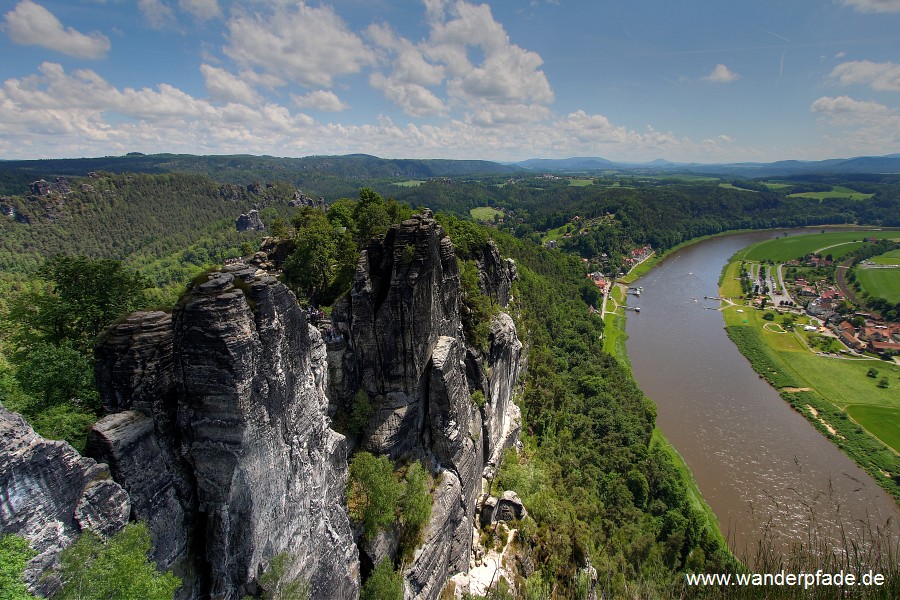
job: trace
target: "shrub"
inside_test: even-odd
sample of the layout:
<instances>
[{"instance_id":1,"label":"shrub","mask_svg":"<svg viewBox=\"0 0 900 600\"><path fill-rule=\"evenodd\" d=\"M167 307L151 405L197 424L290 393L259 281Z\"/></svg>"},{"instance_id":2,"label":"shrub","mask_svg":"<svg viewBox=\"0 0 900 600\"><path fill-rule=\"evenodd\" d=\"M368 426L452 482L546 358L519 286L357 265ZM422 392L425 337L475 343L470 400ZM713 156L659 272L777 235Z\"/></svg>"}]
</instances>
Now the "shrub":
<instances>
[{"instance_id":1,"label":"shrub","mask_svg":"<svg viewBox=\"0 0 900 600\"><path fill-rule=\"evenodd\" d=\"M30 547L27 541L20 537L13 535L5 535L0 538L0 597L9 600L34 600L34 596L29 593L23 580L22 575L28 561L35 553Z\"/></svg>"},{"instance_id":2,"label":"shrub","mask_svg":"<svg viewBox=\"0 0 900 600\"><path fill-rule=\"evenodd\" d=\"M403 600L403 592L402 577L392 569L391 562L386 559L378 563L378 564L363 585L360 594L360 600Z\"/></svg>"},{"instance_id":3,"label":"shrub","mask_svg":"<svg viewBox=\"0 0 900 600\"><path fill-rule=\"evenodd\" d=\"M56 598L60 600L99 600L111 598L140 598L144 600L171 600L182 581L170 573L159 573L154 563L148 560L151 544L149 532L145 524L132 523L105 542L90 530L85 531L74 544L62 552L61 557L63 586Z\"/></svg>"},{"instance_id":4,"label":"shrub","mask_svg":"<svg viewBox=\"0 0 900 600\"><path fill-rule=\"evenodd\" d=\"M403 491L401 483L394 477L392 464L386 456L377 457L367 452L359 452L351 459L347 492L348 507L351 519L362 524L365 537L370 539L376 535L378 531L391 525L395 519L395 509Z\"/></svg>"}]
</instances>

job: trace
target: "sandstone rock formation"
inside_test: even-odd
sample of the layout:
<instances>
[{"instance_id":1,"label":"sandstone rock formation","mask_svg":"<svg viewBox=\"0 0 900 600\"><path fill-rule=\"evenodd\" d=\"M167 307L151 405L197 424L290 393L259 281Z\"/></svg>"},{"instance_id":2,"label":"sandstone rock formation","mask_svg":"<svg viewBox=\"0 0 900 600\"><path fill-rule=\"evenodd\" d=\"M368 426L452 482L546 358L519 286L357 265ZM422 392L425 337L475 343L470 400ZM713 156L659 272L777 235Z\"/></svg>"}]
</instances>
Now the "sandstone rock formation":
<instances>
[{"instance_id":1,"label":"sandstone rock formation","mask_svg":"<svg viewBox=\"0 0 900 600\"><path fill-rule=\"evenodd\" d=\"M236 219L235 224L237 231L260 230L264 230L265 226L260 217L257 209L251 209L248 213L242 214Z\"/></svg>"},{"instance_id":2,"label":"sandstone rock formation","mask_svg":"<svg viewBox=\"0 0 900 600\"><path fill-rule=\"evenodd\" d=\"M432 515L421 544L405 572L406 597L436 599L449 576L468 568L477 499L486 458L501 451L515 436L513 393L520 366L521 348L511 317L500 312L492 328L492 350L486 355L466 343L460 316L462 299L458 264L452 244L439 224L429 214L417 215L390 229L384 237L371 241L362 254L348 302L338 304L331 314L336 328L346 336L346 345L331 364L335 410L349 410L359 388L365 392L375 411L360 439L364 449L396 459L421 458L433 466L433 473L441 483L434 492ZM482 289L500 306L507 306L515 273L514 263L501 260L495 244L488 244L480 261ZM471 394L480 390L487 399L483 407L474 405ZM368 564L376 564L383 556L368 556Z\"/></svg>"},{"instance_id":3,"label":"sandstone rock formation","mask_svg":"<svg viewBox=\"0 0 900 600\"><path fill-rule=\"evenodd\" d=\"M58 563L59 553L84 530L89 529L105 537L120 530L127 523L130 507L128 494L110 477L107 467L81 455L67 443L47 440L35 433L20 416L0 406L0 531L19 535L27 539L38 554L30 560L25 572L25 580L35 592L49 596L60 586L59 578L53 576L53 570Z\"/></svg>"},{"instance_id":4,"label":"sandstone rock formation","mask_svg":"<svg viewBox=\"0 0 900 600\"><path fill-rule=\"evenodd\" d=\"M311 584L313 598L355 598L359 587L358 558L344 504L346 445L344 438L327 427L325 346L317 329L309 326L292 293L274 278L239 264L226 268L192 290L171 317L162 313L137 313L109 330L98 350L97 375L105 407L116 412L99 421L91 435L89 450L110 463L114 477L127 488L133 499L132 517L148 520L155 544L155 557L163 566L173 565L182 576L196 573L183 593L193 597L237 598L256 590L256 580L274 556L286 551L294 558L288 577L304 576Z\"/></svg>"},{"instance_id":5,"label":"sandstone rock formation","mask_svg":"<svg viewBox=\"0 0 900 600\"><path fill-rule=\"evenodd\" d=\"M454 244L428 212L399 223L364 248L350 293L333 307L327 340L308 321L292 293L264 270L278 265L289 252L287 242L271 241L250 265L232 264L191 288L173 312L135 312L106 331L97 347L96 376L106 416L95 425L88 439L88 454L107 464L122 502L116 528L129 516L147 522L154 542L153 560L183 578L182 598L212 597L228 600L259 592L258 579L279 552L293 555L288 577L302 576L311 582L312 599L357 598L361 577L382 558L397 559L399 532L391 529L370 540L354 539L346 509L347 452L351 443L398 461L421 460L434 476L433 507L420 544L403 567L405 597L435 600L452 574L469 570L481 478L497 465L503 450L515 442L519 425L513 398L524 357L512 317L499 310L491 323L489 349L474 348L465 337L461 317L463 299ZM516 267L490 242L477 257L482 290L500 310L510 304ZM360 397L375 409L364 429L351 442L330 429L330 416L349 414ZM509 514L523 514L509 498ZM82 523L96 522L82 509ZM473 393L483 394L485 401L473 402ZM71 543L72 534L55 545Z\"/></svg>"}]
</instances>

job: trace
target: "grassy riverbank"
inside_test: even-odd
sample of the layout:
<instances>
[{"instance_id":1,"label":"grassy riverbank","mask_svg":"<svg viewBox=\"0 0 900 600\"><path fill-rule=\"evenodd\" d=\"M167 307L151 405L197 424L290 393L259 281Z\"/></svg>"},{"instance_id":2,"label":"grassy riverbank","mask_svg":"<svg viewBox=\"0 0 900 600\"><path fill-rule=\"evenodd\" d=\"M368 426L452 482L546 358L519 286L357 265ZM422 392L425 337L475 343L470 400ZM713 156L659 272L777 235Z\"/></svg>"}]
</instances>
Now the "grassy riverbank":
<instances>
[{"instance_id":1,"label":"grassy riverbank","mask_svg":"<svg viewBox=\"0 0 900 600\"><path fill-rule=\"evenodd\" d=\"M779 327L765 327L772 323L763 319L764 312L746 305L739 299L740 287L736 279L740 263L734 260L725 267L720 284L720 295L733 299L737 304L724 309L723 314L728 335L757 372L779 391L782 397L866 471L900 503L900 462L897 425L900 420L900 366L885 361L820 355L810 350L805 332L785 330ZM882 376L887 378L889 386L884 388L877 385ZM877 378L871 376L870 369L877 370ZM806 317L801 317L797 325L806 323Z\"/></svg>"}]
</instances>

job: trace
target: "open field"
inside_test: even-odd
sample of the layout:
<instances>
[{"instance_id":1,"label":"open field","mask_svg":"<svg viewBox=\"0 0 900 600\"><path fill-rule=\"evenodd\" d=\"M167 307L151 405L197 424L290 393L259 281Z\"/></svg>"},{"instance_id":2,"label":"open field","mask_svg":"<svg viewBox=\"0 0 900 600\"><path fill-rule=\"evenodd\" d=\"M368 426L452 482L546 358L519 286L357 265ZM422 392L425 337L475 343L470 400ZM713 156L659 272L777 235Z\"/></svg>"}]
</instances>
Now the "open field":
<instances>
[{"instance_id":1,"label":"open field","mask_svg":"<svg viewBox=\"0 0 900 600\"><path fill-rule=\"evenodd\" d=\"M829 232L823 233L811 233L807 235L794 235L768 240L752 245L736 254L734 259L743 260L785 262L811 253L823 248L871 237L878 239L900 239L900 230L878 230L839 232ZM831 253L837 255L846 253L845 249L839 246L832 252L823 249L824 254Z\"/></svg>"},{"instance_id":2,"label":"open field","mask_svg":"<svg viewBox=\"0 0 900 600\"><path fill-rule=\"evenodd\" d=\"M870 260L876 264L881 265L900 265L900 250L894 250L872 258Z\"/></svg>"},{"instance_id":3,"label":"open field","mask_svg":"<svg viewBox=\"0 0 900 600\"><path fill-rule=\"evenodd\" d=\"M896 268L867 268L863 266L856 267L856 277L863 290L873 297L882 298L892 303L896 303L900 302L900 267Z\"/></svg>"},{"instance_id":4,"label":"open field","mask_svg":"<svg viewBox=\"0 0 900 600\"><path fill-rule=\"evenodd\" d=\"M403 187L417 187L423 183L423 180L406 180L408 181L396 182L392 185Z\"/></svg>"},{"instance_id":5,"label":"open field","mask_svg":"<svg viewBox=\"0 0 900 600\"><path fill-rule=\"evenodd\" d=\"M620 361L628 363L625 342L627 337L625 333L625 324L624 309L618 308L615 312L611 312L605 315L604 319L603 350L619 359ZM614 306L622 306L625 301L625 289L617 285L612 288L610 295L610 299L607 304L607 310L609 310Z\"/></svg>"},{"instance_id":6,"label":"open field","mask_svg":"<svg viewBox=\"0 0 900 600\"><path fill-rule=\"evenodd\" d=\"M782 183L762 182L765 186L772 190L779 190L787 188L794 187L794 184Z\"/></svg>"},{"instance_id":7,"label":"open field","mask_svg":"<svg viewBox=\"0 0 900 600\"><path fill-rule=\"evenodd\" d=\"M757 190L749 190L745 188L737 187L730 183L718 183L718 187L726 189L731 189L748 192L757 192Z\"/></svg>"},{"instance_id":8,"label":"open field","mask_svg":"<svg viewBox=\"0 0 900 600\"><path fill-rule=\"evenodd\" d=\"M900 421L900 409L876 406L858 405L850 405L846 410L850 416L877 437L900 453L900 436L894 424Z\"/></svg>"},{"instance_id":9,"label":"open field","mask_svg":"<svg viewBox=\"0 0 900 600\"><path fill-rule=\"evenodd\" d=\"M492 221L495 215L504 216L504 212L488 207L476 207L478 208L473 208L469 211L472 218L477 221Z\"/></svg>"},{"instance_id":10,"label":"open field","mask_svg":"<svg viewBox=\"0 0 900 600\"><path fill-rule=\"evenodd\" d=\"M822 200L830 198L849 198L855 200L863 200L871 197L875 194L865 194L849 188L841 186L833 186L832 190L827 192L807 192L791 194L787 197L801 197Z\"/></svg>"},{"instance_id":11,"label":"open field","mask_svg":"<svg viewBox=\"0 0 900 600\"><path fill-rule=\"evenodd\" d=\"M567 182L569 186L580 187L584 187L593 184L594 179L571 179Z\"/></svg>"}]
</instances>

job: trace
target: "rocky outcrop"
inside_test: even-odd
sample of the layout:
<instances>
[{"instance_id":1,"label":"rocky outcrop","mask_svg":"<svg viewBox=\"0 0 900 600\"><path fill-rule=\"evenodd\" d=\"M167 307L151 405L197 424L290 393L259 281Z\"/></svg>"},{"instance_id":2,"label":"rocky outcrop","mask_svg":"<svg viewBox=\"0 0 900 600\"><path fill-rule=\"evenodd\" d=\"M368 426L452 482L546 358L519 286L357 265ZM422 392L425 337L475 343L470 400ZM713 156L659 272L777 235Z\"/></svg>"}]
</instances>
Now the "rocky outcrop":
<instances>
[{"instance_id":1,"label":"rocky outcrop","mask_svg":"<svg viewBox=\"0 0 900 600\"><path fill-rule=\"evenodd\" d=\"M506 315L499 316L492 330L492 349L486 354L466 344L460 314L462 303L459 270L452 243L429 213L417 215L390 229L384 237L373 240L362 254L348 302L338 304L332 313L333 325L347 340L329 367L334 371L331 396L337 400L333 409L349 411L360 388L368 397L375 411L361 437L361 445L371 452L388 455L395 460L406 457L425 458L440 483L434 491L434 508L422 542L405 572L405 597L435 599L451 574L468 569L477 499L487 451L500 451L517 430L513 425L515 409L511 399L518 373L521 349L512 320ZM501 260L496 245L489 244L480 260L482 289L499 305L506 306L510 300L515 264ZM473 403L471 393L479 389L487 400L482 408ZM372 565L380 556L368 556Z\"/></svg>"},{"instance_id":2,"label":"rocky outcrop","mask_svg":"<svg viewBox=\"0 0 900 600\"><path fill-rule=\"evenodd\" d=\"M504 308L508 306L511 298L512 284L517 277L516 265L512 259L503 260L500 255L499 249L493 240L489 240L484 249L480 258L476 261L479 268L479 284L483 292Z\"/></svg>"},{"instance_id":3,"label":"rocky outcrop","mask_svg":"<svg viewBox=\"0 0 900 600\"><path fill-rule=\"evenodd\" d=\"M28 540L37 555L29 561L25 571L25 580L34 591L46 596L52 595L60 585L59 578L52 575L61 551L72 543L81 532L89 529L105 537L121 530L127 522L130 510L129 496L112 478L106 466L81 456L68 443L46 440L34 432L19 415L0 407L0 524L0 532L20 535Z\"/></svg>"},{"instance_id":4,"label":"rocky outcrop","mask_svg":"<svg viewBox=\"0 0 900 600\"><path fill-rule=\"evenodd\" d=\"M242 214L236 219L235 224L236 229L240 232L244 231L255 230L260 231L265 229L265 226L260 217L257 209L251 209L248 213Z\"/></svg>"},{"instance_id":5,"label":"rocky outcrop","mask_svg":"<svg viewBox=\"0 0 900 600\"><path fill-rule=\"evenodd\" d=\"M290 290L266 273L289 253L288 245L273 240L247 264L236 262L194 284L172 313L139 311L105 331L97 350L96 377L106 415L89 435L88 454L106 463L125 502L122 515L147 522L154 542L153 560L184 579L181 597L231 599L259 593L258 579L274 556L284 552L293 556L287 576L308 578L314 599L358 597L360 574L383 558L395 558L401 544L400 529L384 532L373 540L354 540L345 501L348 441L328 427L330 415L347 416L356 401L368 400L374 412L353 443L397 461L421 460L434 477L433 508L419 547L404 556L405 597L435 600L451 575L469 568L481 478L516 437L519 423L513 397L523 358L513 319L501 311L492 322L487 351L468 343L461 322L462 296L458 263L451 240L428 212L399 223L364 248L350 293L333 307L325 338L307 319ZM516 265L501 259L497 247L489 243L478 260L482 289L497 307L510 304ZM83 509L83 523L94 522Z\"/></svg>"},{"instance_id":6,"label":"rocky outcrop","mask_svg":"<svg viewBox=\"0 0 900 600\"><path fill-rule=\"evenodd\" d=\"M483 410L486 463L494 469L499 464L503 450L513 445L517 439L521 424L521 412L513 401L514 393L522 366L522 344L518 338L515 325L511 317L505 313L499 313L493 320L491 325L488 380L489 390Z\"/></svg>"},{"instance_id":7,"label":"rocky outcrop","mask_svg":"<svg viewBox=\"0 0 900 600\"><path fill-rule=\"evenodd\" d=\"M318 331L308 324L292 293L275 279L239 264L213 274L189 293L171 317L162 313L138 313L109 330L98 350L97 375L105 407L119 411L99 421L90 437L90 450L106 460L133 498L132 517L146 519L154 536L156 557L193 576L187 596L230 599L256 592L256 580L274 556L287 551L293 558L287 577L304 577L311 582L312 598L355 598L359 588L358 557L345 507L346 441L327 426L325 346Z\"/></svg>"},{"instance_id":8,"label":"rocky outcrop","mask_svg":"<svg viewBox=\"0 0 900 600\"><path fill-rule=\"evenodd\" d=\"M306 206L308 207L324 209L325 207L325 201L323 197L311 197L300 190L296 190L293 195L291 200L288 202L288 206L293 207Z\"/></svg>"},{"instance_id":9,"label":"rocky outcrop","mask_svg":"<svg viewBox=\"0 0 900 600\"><path fill-rule=\"evenodd\" d=\"M500 521L505 522L524 519L528 514L526 509L520 498L514 491L505 491L500 497L488 496L483 502L480 513L480 526L486 527L493 523Z\"/></svg>"}]
</instances>

